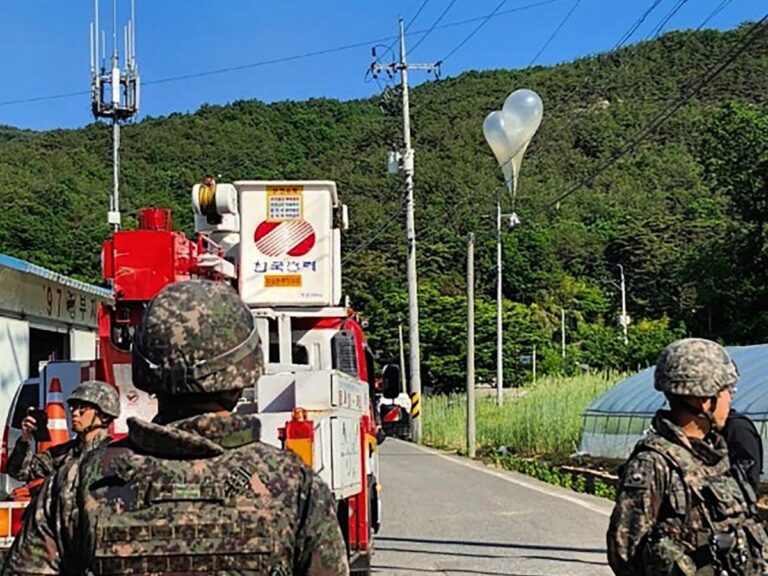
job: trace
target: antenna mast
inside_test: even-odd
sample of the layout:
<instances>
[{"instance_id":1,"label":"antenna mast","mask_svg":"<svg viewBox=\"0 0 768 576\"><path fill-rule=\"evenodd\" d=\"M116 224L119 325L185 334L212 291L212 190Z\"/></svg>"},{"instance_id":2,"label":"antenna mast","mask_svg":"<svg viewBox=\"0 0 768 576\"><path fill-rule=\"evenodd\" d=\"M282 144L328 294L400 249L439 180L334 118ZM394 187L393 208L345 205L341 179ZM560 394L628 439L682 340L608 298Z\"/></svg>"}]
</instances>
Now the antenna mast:
<instances>
[{"instance_id":1,"label":"antenna mast","mask_svg":"<svg viewBox=\"0 0 768 576\"><path fill-rule=\"evenodd\" d=\"M119 230L121 222L120 205L119 159L120 137L120 123L131 120L139 111L140 82L135 50L135 0L131 0L131 17L123 28L124 40L124 70L120 69L120 58L117 39L117 0L113 0L112 7L113 24L112 35L112 51L109 69L107 68L105 34L100 28L99 19L100 0L94 0L94 20L90 27L90 53L92 109L95 118L111 118L113 130L113 188L108 215L108 224Z\"/></svg>"}]
</instances>

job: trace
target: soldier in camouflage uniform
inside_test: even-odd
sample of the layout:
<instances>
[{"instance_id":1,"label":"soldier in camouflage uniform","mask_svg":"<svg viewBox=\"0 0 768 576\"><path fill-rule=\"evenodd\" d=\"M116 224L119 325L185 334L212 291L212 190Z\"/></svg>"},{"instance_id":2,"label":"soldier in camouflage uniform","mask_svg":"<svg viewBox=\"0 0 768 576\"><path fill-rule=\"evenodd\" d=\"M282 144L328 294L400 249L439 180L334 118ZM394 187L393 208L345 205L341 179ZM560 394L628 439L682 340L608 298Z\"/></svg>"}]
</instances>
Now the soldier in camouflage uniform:
<instances>
[{"instance_id":1,"label":"soldier in camouflage uniform","mask_svg":"<svg viewBox=\"0 0 768 576\"><path fill-rule=\"evenodd\" d=\"M654 418L651 432L637 444L620 478L616 502L607 535L609 563L616 575L738 575L747 576L768 574L768 538L756 518L755 495L745 478L735 478L731 473L726 444L718 431L724 424L729 407L718 405L731 398L724 392L738 380L737 368L725 350L713 341L689 338L673 342L659 355L654 376L655 388L666 395L671 410L660 410Z\"/></svg>"},{"instance_id":2,"label":"soldier in camouflage uniform","mask_svg":"<svg viewBox=\"0 0 768 576\"><path fill-rule=\"evenodd\" d=\"M45 478L69 459L76 458L104 442L109 440L108 427L113 420L119 417L120 407L119 398L116 388L105 382L93 380L82 383L76 387L67 400L72 416L72 427L77 437L67 442L54 446L39 454L34 454L32 447L32 437L37 428L35 419L31 416L26 416L22 422L22 435L15 445L8 459L7 468L8 474L14 479L27 482Z\"/></svg>"},{"instance_id":3,"label":"soldier in camouflage uniform","mask_svg":"<svg viewBox=\"0 0 768 576\"><path fill-rule=\"evenodd\" d=\"M345 547L330 489L293 454L259 442L259 419L231 413L244 388L254 386L263 369L260 341L250 311L229 286L199 279L168 286L150 302L133 342L133 378L137 388L157 395L159 411L153 422L129 418L129 436L82 460L79 466L64 466L44 486L14 543L3 574L226 574L276 576L333 576L349 574Z\"/></svg>"}]
</instances>

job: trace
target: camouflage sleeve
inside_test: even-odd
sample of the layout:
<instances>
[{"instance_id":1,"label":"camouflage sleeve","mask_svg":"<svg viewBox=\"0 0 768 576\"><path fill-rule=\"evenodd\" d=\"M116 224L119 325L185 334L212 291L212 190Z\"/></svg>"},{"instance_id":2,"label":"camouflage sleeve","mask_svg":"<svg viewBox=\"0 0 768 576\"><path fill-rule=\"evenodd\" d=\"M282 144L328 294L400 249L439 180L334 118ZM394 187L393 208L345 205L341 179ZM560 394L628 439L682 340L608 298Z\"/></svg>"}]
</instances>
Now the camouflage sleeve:
<instances>
[{"instance_id":1,"label":"camouflage sleeve","mask_svg":"<svg viewBox=\"0 0 768 576\"><path fill-rule=\"evenodd\" d=\"M633 576L645 574L643 567L645 554L644 549L657 518L669 482L668 471L660 456L650 452L641 452L632 458L627 465L618 487L615 507L611 516L607 537L608 560L613 572L619 576Z\"/></svg>"},{"instance_id":2,"label":"camouflage sleeve","mask_svg":"<svg viewBox=\"0 0 768 576\"><path fill-rule=\"evenodd\" d=\"M59 464L53 451L50 449L39 454L35 454L30 458L28 466L25 472L27 477L23 480L28 481L40 478L48 478L55 470Z\"/></svg>"},{"instance_id":3,"label":"camouflage sleeve","mask_svg":"<svg viewBox=\"0 0 768 576\"><path fill-rule=\"evenodd\" d=\"M72 519L76 518L74 507L75 485L78 477L76 462L70 461L47 478L36 498L31 501L25 514L22 529L15 539L3 566L2 576L19 575L40 575L59 574L63 564L62 552L65 548L65 544L72 539L74 528L71 524Z\"/></svg>"},{"instance_id":4,"label":"camouflage sleeve","mask_svg":"<svg viewBox=\"0 0 768 576\"><path fill-rule=\"evenodd\" d=\"M297 576L345 576L349 574L346 546L341 531L336 511L336 504L330 489L316 474L308 472L302 487L305 492L300 512L301 522L297 537L295 562L293 574Z\"/></svg>"},{"instance_id":5,"label":"camouflage sleeve","mask_svg":"<svg viewBox=\"0 0 768 576\"><path fill-rule=\"evenodd\" d=\"M72 452L74 445L73 441L52 447L42 453L34 454L29 448L29 443L20 440L16 445L9 459L9 473L13 478L25 482L41 478L47 478L67 459ZM11 470L11 460L18 448L19 452ZM19 447L23 442L26 446Z\"/></svg>"},{"instance_id":6,"label":"camouflage sleeve","mask_svg":"<svg viewBox=\"0 0 768 576\"><path fill-rule=\"evenodd\" d=\"M16 480L23 481L29 480L28 473L30 462L33 456L31 442L21 439L19 439L15 444L11 453L8 458L7 467L7 472L10 477Z\"/></svg>"}]
</instances>

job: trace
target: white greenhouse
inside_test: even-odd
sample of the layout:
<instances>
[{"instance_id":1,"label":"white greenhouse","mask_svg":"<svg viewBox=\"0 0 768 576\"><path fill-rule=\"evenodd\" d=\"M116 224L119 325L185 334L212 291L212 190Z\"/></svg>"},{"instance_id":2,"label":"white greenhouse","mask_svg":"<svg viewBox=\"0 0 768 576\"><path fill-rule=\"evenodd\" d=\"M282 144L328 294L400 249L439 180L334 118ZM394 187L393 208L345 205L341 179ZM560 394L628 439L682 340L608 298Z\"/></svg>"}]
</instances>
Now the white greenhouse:
<instances>
[{"instance_id":1,"label":"white greenhouse","mask_svg":"<svg viewBox=\"0 0 768 576\"><path fill-rule=\"evenodd\" d=\"M580 449L582 453L598 457L624 459L629 456L635 444L649 427L654 413L666 404L664 396L653 388L653 366L622 381L602 395L588 407L583 416L584 426ZM768 344L726 348L738 366L740 377L733 403L733 408L753 419L762 439L764 453L768 454Z\"/></svg>"}]
</instances>

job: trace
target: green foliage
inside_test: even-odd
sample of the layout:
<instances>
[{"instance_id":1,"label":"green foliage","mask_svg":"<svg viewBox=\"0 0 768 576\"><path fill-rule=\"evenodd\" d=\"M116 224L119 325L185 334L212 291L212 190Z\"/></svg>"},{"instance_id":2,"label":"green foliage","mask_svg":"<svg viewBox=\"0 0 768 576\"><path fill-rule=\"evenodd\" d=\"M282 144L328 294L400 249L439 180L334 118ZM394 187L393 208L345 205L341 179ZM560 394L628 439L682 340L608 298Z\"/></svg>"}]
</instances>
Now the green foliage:
<instances>
[{"instance_id":1,"label":"green foliage","mask_svg":"<svg viewBox=\"0 0 768 576\"><path fill-rule=\"evenodd\" d=\"M671 327L669 318L664 317L658 320L641 320L628 329L628 346L623 345L619 327L607 327L598 323L580 325L578 333L581 340L575 353L579 362L588 366L613 366L625 371L638 370L654 364L660 350L672 341L684 336L685 332L682 326Z\"/></svg>"},{"instance_id":2,"label":"green foliage","mask_svg":"<svg viewBox=\"0 0 768 576\"><path fill-rule=\"evenodd\" d=\"M707 314L708 329L729 340L735 339L745 342L759 342L768 337L768 316L765 312L768 301L768 192L768 109L740 103L730 103L715 111L707 120L698 147L698 153L706 177L713 189L726 198L723 210L728 217L718 235L710 241L708 253L696 255L691 261L689 271L700 302Z\"/></svg>"},{"instance_id":3,"label":"green foliage","mask_svg":"<svg viewBox=\"0 0 768 576\"><path fill-rule=\"evenodd\" d=\"M605 498L610 500L615 501L616 497L616 486L612 484L607 483L603 481L598 478L595 478L594 483L594 495Z\"/></svg>"},{"instance_id":4,"label":"green foliage","mask_svg":"<svg viewBox=\"0 0 768 576\"><path fill-rule=\"evenodd\" d=\"M615 500L616 494L616 489L614 485L607 483L598 477L588 478L583 474L567 471L542 459L532 458L523 458L513 455L502 455L494 454L492 459L496 466L522 473L547 483L582 493L591 493L599 497Z\"/></svg>"},{"instance_id":5,"label":"green foliage","mask_svg":"<svg viewBox=\"0 0 768 576\"><path fill-rule=\"evenodd\" d=\"M478 390L477 409L477 442L479 450L495 450L502 446L512 453L523 456L535 456L544 455L560 457L568 456L578 449L583 424L582 413L590 403L619 380L621 375L583 375L570 378L548 377L517 391L515 395L507 394L504 404L499 407L491 397ZM426 442L439 447L463 450L465 442L466 412L466 398L465 393L423 397L423 434Z\"/></svg>"},{"instance_id":6,"label":"green foliage","mask_svg":"<svg viewBox=\"0 0 768 576\"><path fill-rule=\"evenodd\" d=\"M531 366L519 362L536 348L539 374L573 374L587 366L592 370L631 369L648 364L669 340L685 334L714 337L735 344L768 338L768 202L765 194L768 166L768 39L764 36L634 150L593 178L588 178L743 36L745 28L729 31L676 32L617 51L548 68L471 72L416 87L411 94L413 142L417 151L416 194L423 384L439 391L462 388L466 359L466 234L476 233L476 336L478 381L493 384L495 373L496 237L493 217L499 193L506 213L514 208L523 224L503 233L505 386L522 384L532 379ZM121 167L124 223L135 226L136 209L149 204L172 208L177 228L192 233L189 188L206 173L223 179L332 179L350 208L352 228L344 237L344 287L354 307L368 320L368 335L381 363L398 360L397 322L407 323L404 222L402 180L384 174L386 151L401 138L396 100L277 102L239 101L227 106L202 106L196 113L146 119L123 129ZM100 282L99 246L109 233L105 218L112 183L110 129L95 123L79 130L39 133L0 126L0 251L87 281ZM501 187L501 173L482 136L482 120L513 89L525 86L540 92L545 104L545 118L526 155L515 205ZM628 287L629 343L625 348L615 322L618 315L617 264L624 265ZM557 195L583 179L587 184L555 209L543 208ZM566 358L560 352L560 309L566 309Z\"/></svg>"},{"instance_id":7,"label":"green foliage","mask_svg":"<svg viewBox=\"0 0 768 576\"><path fill-rule=\"evenodd\" d=\"M494 399L479 390L476 405L477 452L490 458L497 466L523 473L543 481L579 492L589 492L605 498L615 499L615 488L596 477L588 478L581 474L563 470L555 462L561 462L578 449L583 425L582 413L591 402L623 376L616 374L603 377L584 375L571 378L547 378L507 396L503 405L498 407ZM423 397L424 409L422 413L424 442L430 445L466 453L466 394L453 394Z\"/></svg>"}]
</instances>

